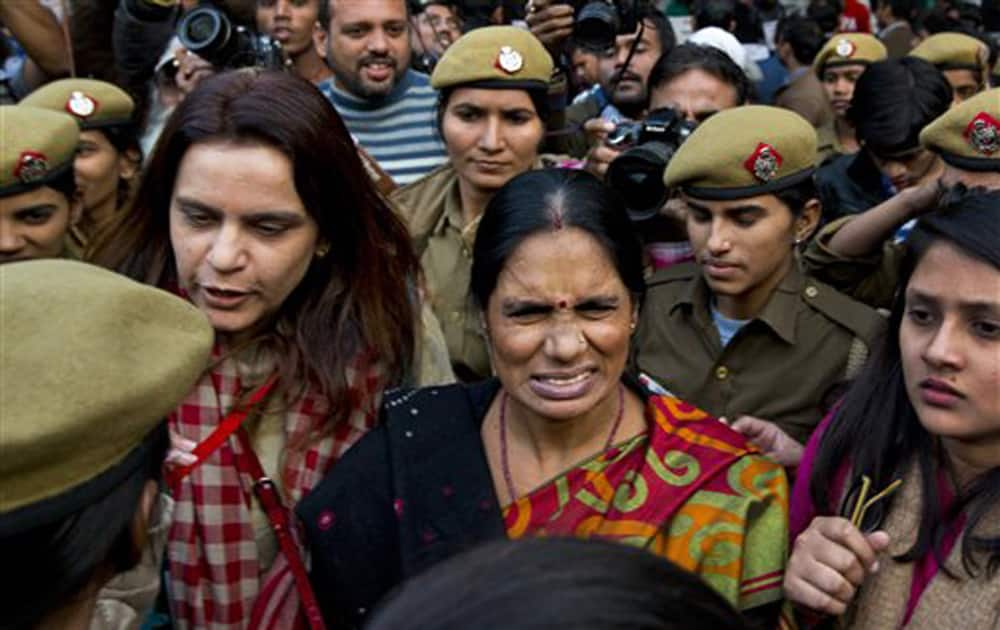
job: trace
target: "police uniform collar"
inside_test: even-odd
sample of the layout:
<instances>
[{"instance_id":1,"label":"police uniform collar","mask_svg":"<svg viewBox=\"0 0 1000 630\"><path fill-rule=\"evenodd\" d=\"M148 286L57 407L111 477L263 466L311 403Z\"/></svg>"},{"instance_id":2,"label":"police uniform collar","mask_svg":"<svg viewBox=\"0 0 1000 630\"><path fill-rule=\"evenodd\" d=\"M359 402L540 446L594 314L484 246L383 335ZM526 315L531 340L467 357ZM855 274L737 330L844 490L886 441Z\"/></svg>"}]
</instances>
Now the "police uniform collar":
<instances>
[{"instance_id":1,"label":"police uniform collar","mask_svg":"<svg viewBox=\"0 0 1000 630\"><path fill-rule=\"evenodd\" d=\"M449 227L453 228L461 232L464 228L464 218L462 213L461 198L457 175L448 185L448 189L444 196L444 209L432 232L436 235L443 235Z\"/></svg>"},{"instance_id":2,"label":"police uniform collar","mask_svg":"<svg viewBox=\"0 0 1000 630\"><path fill-rule=\"evenodd\" d=\"M447 184L449 189L444 198L444 211L432 230L433 235L443 235L448 227L452 227L462 233L471 251L474 240L475 230L478 225L478 220L473 221L471 225L466 226L462 209L457 172L451 169L454 178ZM540 155L532 165L531 170L538 170L546 167ZM471 230L471 238L467 238L467 233Z\"/></svg>"},{"instance_id":3,"label":"police uniform collar","mask_svg":"<svg viewBox=\"0 0 1000 630\"><path fill-rule=\"evenodd\" d=\"M800 305L800 296L803 290L804 278L797 260L793 260L789 271L776 288L768 301L755 319L767 324L776 334L789 344L795 345L796 337L796 320Z\"/></svg>"},{"instance_id":4,"label":"police uniform collar","mask_svg":"<svg viewBox=\"0 0 1000 630\"><path fill-rule=\"evenodd\" d=\"M762 310L754 319L766 325L788 344L794 344L796 340L796 321L799 308L799 298L803 289L804 277L796 260L789 271L776 288ZM699 319L709 322L711 292L699 268L698 275L689 283L686 291L679 292L676 301L669 307L671 312L683 306L692 310Z\"/></svg>"}]
</instances>

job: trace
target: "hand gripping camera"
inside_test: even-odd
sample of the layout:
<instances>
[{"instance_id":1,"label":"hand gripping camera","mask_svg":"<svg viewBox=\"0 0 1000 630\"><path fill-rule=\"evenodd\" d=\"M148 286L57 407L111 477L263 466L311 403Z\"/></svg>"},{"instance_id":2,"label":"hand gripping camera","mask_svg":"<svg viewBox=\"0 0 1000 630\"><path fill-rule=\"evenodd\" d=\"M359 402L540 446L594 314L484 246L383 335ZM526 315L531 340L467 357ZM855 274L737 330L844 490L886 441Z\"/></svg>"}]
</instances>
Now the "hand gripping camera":
<instances>
[{"instance_id":1,"label":"hand gripping camera","mask_svg":"<svg viewBox=\"0 0 1000 630\"><path fill-rule=\"evenodd\" d=\"M280 43L267 35L258 34L242 26L234 25L226 13L213 5L205 3L185 14L177 25L177 34L183 46L190 52L196 54L217 68L230 69L250 66L273 69L285 69L286 59Z\"/></svg>"},{"instance_id":2,"label":"hand gripping camera","mask_svg":"<svg viewBox=\"0 0 1000 630\"><path fill-rule=\"evenodd\" d=\"M645 120L638 122L627 121L618 124L606 141L609 146L627 149L609 164L606 176L607 183L622 196L632 222L645 221L655 216L667 200L667 191L662 179L667 165L679 147L693 131L697 124L686 120L671 108L663 108L651 111Z\"/></svg>"},{"instance_id":3,"label":"hand gripping camera","mask_svg":"<svg viewBox=\"0 0 1000 630\"><path fill-rule=\"evenodd\" d=\"M616 35L632 34L637 30L639 21L639 9L644 0L577 0L573 3L575 17L573 29L573 39L580 46L590 50L602 52L613 49Z\"/></svg>"}]
</instances>

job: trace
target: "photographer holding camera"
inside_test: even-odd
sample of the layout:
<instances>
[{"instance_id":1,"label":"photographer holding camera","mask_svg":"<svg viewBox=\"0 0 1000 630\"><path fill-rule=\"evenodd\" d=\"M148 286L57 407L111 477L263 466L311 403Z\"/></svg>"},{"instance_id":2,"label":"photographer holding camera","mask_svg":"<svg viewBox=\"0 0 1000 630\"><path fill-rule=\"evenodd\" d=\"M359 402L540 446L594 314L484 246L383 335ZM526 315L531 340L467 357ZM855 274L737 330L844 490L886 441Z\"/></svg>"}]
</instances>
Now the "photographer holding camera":
<instances>
[{"instance_id":1,"label":"photographer holding camera","mask_svg":"<svg viewBox=\"0 0 1000 630\"><path fill-rule=\"evenodd\" d=\"M622 195L634 221L643 222L642 238L653 251L665 241L681 254L665 257L651 252L653 267L668 266L676 257L687 258L690 252L683 228L677 222L683 220L683 211L673 202L668 202L668 192L662 182L662 174L674 153L696 126L716 112L748 103L751 86L745 74L726 54L714 48L685 44L678 47L658 60L649 75L649 114L640 122L626 121L614 124L599 118L589 122L588 127L603 140L588 153L586 169L602 177Z\"/></svg>"},{"instance_id":2,"label":"photographer holding camera","mask_svg":"<svg viewBox=\"0 0 1000 630\"><path fill-rule=\"evenodd\" d=\"M553 120L560 130L548 139L545 146L546 152L566 154L581 158L586 154L590 143L583 127L587 120L600 116L607 105L614 106L606 111L616 111L628 118L639 119L646 109L648 95L646 85L649 72L658 58L674 48L675 38L671 25L664 15L647 0L631 0L613 3L606 0L576 0L571 4L553 3L548 0L533 0L528 3L526 20L535 36L543 42L557 60L564 57L565 44L571 37L573 48L592 51L600 56L600 84L591 91L593 98L584 98L568 107L564 113L564 121Z\"/></svg>"},{"instance_id":3,"label":"photographer holding camera","mask_svg":"<svg viewBox=\"0 0 1000 630\"><path fill-rule=\"evenodd\" d=\"M457 2L451 0L409 0L410 44L413 53L411 64L418 71L428 73L432 72L437 62L446 49L462 35L462 22Z\"/></svg>"},{"instance_id":4,"label":"photographer holding camera","mask_svg":"<svg viewBox=\"0 0 1000 630\"><path fill-rule=\"evenodd\" d=\"M122 85L134 92L149 91L150 108L142 129L140 142L144 154L149 155L172 109L205 78L218 70L248 66L287 68L286 59L280 44L268 35L259 35L252 30L255 21L254 4L241 0L119 0L114 16L112 43L115 61Z\"/></svg>"}]
</instances>

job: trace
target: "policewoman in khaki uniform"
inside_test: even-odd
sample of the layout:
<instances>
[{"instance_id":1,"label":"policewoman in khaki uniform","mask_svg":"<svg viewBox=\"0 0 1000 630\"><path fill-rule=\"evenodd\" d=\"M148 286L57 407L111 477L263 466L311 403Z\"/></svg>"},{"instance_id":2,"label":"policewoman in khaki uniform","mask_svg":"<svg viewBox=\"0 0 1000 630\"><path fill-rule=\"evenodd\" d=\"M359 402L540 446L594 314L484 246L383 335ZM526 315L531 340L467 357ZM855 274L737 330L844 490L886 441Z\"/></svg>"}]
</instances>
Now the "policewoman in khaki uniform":
<instances>
[{"instance_id":1,"label":"policewoman in khaki uniform","mask_svg":"<svg viewBox=\"0 0 1000 630\"><path fill-rule=\"evenodd\" d=\"M100 268L69 260L35 260L0 266L0 369L3 391L0 401L0 553L15 579L5 581L4 628L138 628L152 607L159 590L165 522L169 522L170 501L158 493L162 465L169 444L165 419L190 389L208 363L213 333L205 316L185 300Z\"/></svg>"},{"instance_id":2,"label":"policewoman in khaki uniform","mask_svg":"<svg viewBox=\"0 0 1000 630\"><path fill-rule=\"evenodd\" d=\"M777 436L774 425L802 444L822 417L839 385L859 367L885 326L876 312L801 273L794 248L811 235L821 214L812 177L816 146L814 129L798 114L775 107L747 106L719 112L698 127L669 163L664 178L666 186L679 188L688 207L686 225L697 261L660 270L650 278L636 336L634 362L638 369L677 396L717 416L724 417L770 452L769 438ZM785 465L795 465L799 453L792 448L788 459L777 458Z\"/></svg>"},{"instance_id":3,"label":"policewoman in khaki uniform","mask_svg":"<svg viewBox=\"0 0 1000 630\"><path fill-rule=\"evenodd\" d=\"M53 258L67 255L68 235L71 225L78 219L82 207L74 180L73 163L79 139L78 127L70 115L22 105L0 107L0 219L0 263L37 258Z\"/></svg>"},{"instance_id":4,"label":"policewoman in khaki uniform","mask_svg":"<svg viewBox=\"0 0 1000 630\"><path fill-rule=\"evenodd\" d=\"M107 224L114 214L125 206L129 200L132 184L137 179L141 163L141 152L133 119L135 108L134 100L122 89L110 83L91 79L73 79L60 80L44 85L23 99L21 104L67 113L75 118L81 129L79 146L74 163L75 180L82 197L83 213L71 230L71 246L78 258L86 245L103 225Z\"/></svg>"},{"instance_id":5,"label":"policewoman in khaki uniform","mask_svg":"<svg viewBox=\"0 0 1000 630\"><path fill-rule=\"evenodd\" d=\"M544 136L548 84L554 63L542 44L529 32L514 27L498 26L477 29L463 36L447 50L434 70L430 84L440 91L438 125L449 156L449 162L420 179L396 191L391 197L404 217L421 260L429 302L442 327L455 373L460 380L475 380L490 374L490 365L478 312L468 297L472 248L479 219L494 193L515 176L537 166L539 146Z\"/></svg>"},{"instance_id":6,"label":"policewoman in khaki uniform","mask_svg":"<svg viewBox=\"0 0 1000 630\"><path fill-rule=\"evenodd\" d=\"M876 308L889 308L897 288L905 245L898 237L900 228L925 213L935 210L944 191L958 184L968 188L1000 189L1000 87L981 93L951 108L923 129L919 137L922 147L940 156L944 164L942 176L936 180L905 190L865 212L836 220L824 226L806 249L803 257L804 267L817 277L859 300Z\"/></svg>"},{"instance_id":7,"label":"policewoman in khaki uniform","mask_svg":"<svg viewBox=\"0 0 1000 630\"><path fill-rule=\"evenodd\" d=\"M952 88L954 105L960 104L988 87L989 77L989 46L984 42L967 34L952 32L931 35L910 52L909 56L921 58L936 66L943 74Z\"/></svg>"},{"instance_id":8,"label":"policewoman in khaki uniform","mask_svg":"<svg viewBox=\"0 0 1000 630\"><path fill-rule=\"evenodd\" d=\"M876 37L863 33L846 33L836 35L827 42L816 56L813 63L813 69L820 81L834 115L830 121L817 129L818 143L818 165L837 155L855 153L860 149L854 127L848 120L846 116L853 94L855 84L870 64L887 58L886 48Z\"/></svg>"}]
</instances>

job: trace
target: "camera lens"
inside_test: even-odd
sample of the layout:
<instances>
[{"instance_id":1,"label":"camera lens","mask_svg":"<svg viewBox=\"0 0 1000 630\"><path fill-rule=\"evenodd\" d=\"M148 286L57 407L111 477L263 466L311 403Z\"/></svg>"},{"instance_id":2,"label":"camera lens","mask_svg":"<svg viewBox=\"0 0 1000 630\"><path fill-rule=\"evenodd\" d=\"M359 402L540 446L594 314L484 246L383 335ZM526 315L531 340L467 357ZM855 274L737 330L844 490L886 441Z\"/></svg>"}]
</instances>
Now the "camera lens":
<instances>
[{"instance_id":1,"label":"camera lens","mask_svg":"<svg viewBox=\"0 0 1000 630\"><path fill-rule=\"evenodd\" d=\"M207 13L195 16L188 22L186 34L189 39L194 42L203 42L211 40L217 30L218 26L217 22L212 14Z\"/></svg>"},{"instance_id":2,"label":"camera lens","mask_svg":"<svg viewBox=\"0 0 1000 630\"><path fill-rule=\"evenodd\" d=\"M190 12L181 20L177 30L179 38L183 46L191 52L197 54L216 65L221 65L216 63L225 49L230 38L231 26L226 16L213 7L200 7Z\"/></svg>"},{"instance_id":3,"label":"camera lens","mask_svg":"<svg viewBox=\"0 0 1000 630\"><path fill-rule=\"evenodd\" d=\"M181 37L191 44L197 46L202 46L214 39L219 30L220 26L218 17L214 11L202 9L197 9L189 13L184 20L179 30Z\"/></svg>"},{"instance_id":4,"label":"camera lens","mask_svg":"<svg viewBox=\"0 0 1000 630\"><path fill-rule=\"evenodd\" d=\"M607 174L607 181L623 198L631 220L635 222L643 221L654 217L666 201L667 192L662 180L666 166L673 154L673 149L664 142L646 142L624 152L610 163Z\"/></svg>"}]
</instances>

